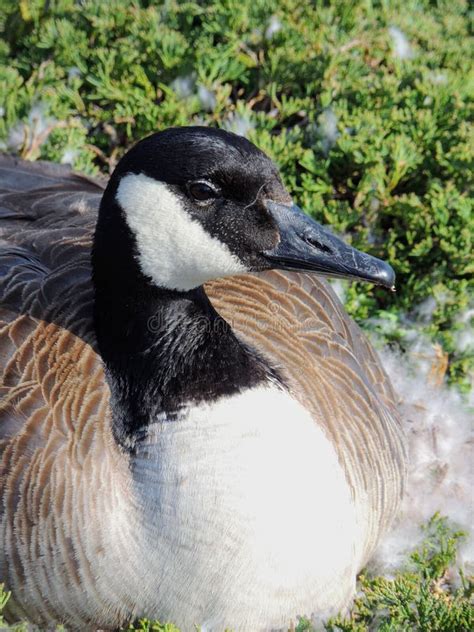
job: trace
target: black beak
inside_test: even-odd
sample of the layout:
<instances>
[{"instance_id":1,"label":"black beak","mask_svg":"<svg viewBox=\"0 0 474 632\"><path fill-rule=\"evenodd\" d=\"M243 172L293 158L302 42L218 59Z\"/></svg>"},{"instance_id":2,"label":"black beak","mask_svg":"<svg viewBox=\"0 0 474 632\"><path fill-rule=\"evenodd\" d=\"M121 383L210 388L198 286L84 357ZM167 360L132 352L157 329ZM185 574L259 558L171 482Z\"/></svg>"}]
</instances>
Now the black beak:
<instances>
[{"instance_id":1,"label":"black beak","mask_svg":"<svg viewBox=\"0 0 474 632\"><path fill-rule=\"evenodd\" d=\"M266 207L276 222L280 232L280 242L275 248L264 252L264 256L272 263L272 267L287 270L312 271L327 276L364 280L394 290L395 274L390 265L368 254L361 252L345 243L301 211L295 204L291 207L267 200Z\"/></svg>"}]
</instances>

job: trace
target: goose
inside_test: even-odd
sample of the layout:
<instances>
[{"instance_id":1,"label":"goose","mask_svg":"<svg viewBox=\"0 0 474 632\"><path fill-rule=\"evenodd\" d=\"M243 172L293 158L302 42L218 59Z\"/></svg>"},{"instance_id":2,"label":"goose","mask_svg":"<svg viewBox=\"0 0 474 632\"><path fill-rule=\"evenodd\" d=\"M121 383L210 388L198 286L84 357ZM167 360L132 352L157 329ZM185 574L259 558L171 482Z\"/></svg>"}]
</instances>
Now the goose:
<instances>
[{"instance_id":1,"label":"goose","mask_svg":"<svg viewBox=\"0 0 474 632\"><path fill-rule=\"evenodd\" d=\"M295 206L273 162L247 139L225 131L201 127L179 127L157 132L135 144L121 160L107 183L46 162L31 163L7 156L0 157L1 399L1 579L12 594L7 611L8 620L27 619L46 628L61 622L70 630L112 630L139 616L173 622L183 630L254 632L284 629L301 614L311 618L346 608L354 595L357 575L394 519L403 493L406 465L406 449L394 392L373 348L342 306L324 276L363 280L392 289L395 275L389 265L348 245Z\"/></svg>"}]
</instances>

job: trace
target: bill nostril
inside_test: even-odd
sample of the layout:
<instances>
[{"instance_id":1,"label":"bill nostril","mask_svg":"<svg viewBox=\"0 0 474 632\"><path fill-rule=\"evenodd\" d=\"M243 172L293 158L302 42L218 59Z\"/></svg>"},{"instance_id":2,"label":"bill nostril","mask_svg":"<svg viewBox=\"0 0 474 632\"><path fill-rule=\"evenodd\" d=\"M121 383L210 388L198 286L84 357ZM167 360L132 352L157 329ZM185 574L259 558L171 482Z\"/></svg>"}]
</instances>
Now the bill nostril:
<instances>
[{"instance_id":1,"label":"bill nostril","mask_svg":"<svg viewBox=\"0 0 474 632\"><path fill-rule=\"evenodd\" d=\"M333 252L331 248L327 245L315 238L309 235L305 235L304 239L307 243L321 251L326 253L329 254L333 254Z\"/></svg>"}]
</instances>

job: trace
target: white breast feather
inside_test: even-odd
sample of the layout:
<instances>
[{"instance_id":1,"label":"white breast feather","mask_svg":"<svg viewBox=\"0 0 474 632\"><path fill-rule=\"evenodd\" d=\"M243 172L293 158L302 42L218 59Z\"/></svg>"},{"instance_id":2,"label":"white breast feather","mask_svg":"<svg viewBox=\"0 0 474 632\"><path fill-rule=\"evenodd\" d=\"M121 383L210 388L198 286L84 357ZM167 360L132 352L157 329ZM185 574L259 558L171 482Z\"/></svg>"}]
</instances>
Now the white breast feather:
<instances>
[{"instance_id":1,"label":"white breast feather","mask_svg":"<svg viewBox=\"0 0 474 632\"><path fill-rule=\"evenodd\" d=\"M305 409L287 394L274 387L259 387L235 396L189 409L183 420L156 422L133 462L134 492L139 518L136 523L143 525L138 535L141 560L135 560L143 570L142 610L150 616L173 620L185 630L191 630L194 624L202 625L205 630L221 631L227 626L237 631L257 631L284 628L296 616L345 605L353 591L359 559L358 544L361 540L350 491L332 445Z\"/></svg>"}]
</instances>

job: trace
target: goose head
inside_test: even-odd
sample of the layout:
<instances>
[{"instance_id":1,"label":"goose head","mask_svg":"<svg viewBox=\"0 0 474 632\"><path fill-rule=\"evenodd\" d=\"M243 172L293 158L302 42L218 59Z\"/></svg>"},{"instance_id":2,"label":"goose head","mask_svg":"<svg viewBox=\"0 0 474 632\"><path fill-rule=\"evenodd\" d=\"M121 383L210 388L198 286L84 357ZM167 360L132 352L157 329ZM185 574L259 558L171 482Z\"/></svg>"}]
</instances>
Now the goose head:
<instances>
[{"instance_id":1,"label":"goose head","mask_svg":"<svg viewBox=\"0 0 474 632\"><path fill-rule=\"evenodd\" d=\"M388 264L348 245L299 209L283 185L276 166L266 155L245 138L222 130L200 127L180 127L156 133L137 143L120 161L109 183L102 202L96 234L95 252L102 251L99 244L107 243L111 273L125 278L129 273L127 266L138 266L138 272L156 287L186 293L213 279L225 276L276 269L307 271L322 275L364 280L390 288L394 286L394 272ZM133 263L117 258L117 252L133 251Z\"/></svg>"}]
</instances>

